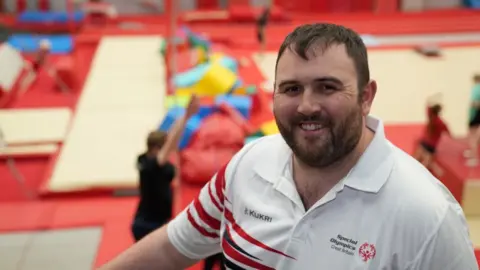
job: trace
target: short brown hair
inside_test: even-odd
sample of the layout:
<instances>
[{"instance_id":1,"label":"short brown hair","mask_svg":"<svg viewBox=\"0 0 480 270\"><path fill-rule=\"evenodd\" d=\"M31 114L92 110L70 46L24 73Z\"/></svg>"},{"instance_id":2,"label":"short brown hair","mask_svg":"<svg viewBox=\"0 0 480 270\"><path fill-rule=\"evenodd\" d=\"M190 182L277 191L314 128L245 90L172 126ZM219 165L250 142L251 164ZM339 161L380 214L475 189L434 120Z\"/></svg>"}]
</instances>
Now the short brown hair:
<instances>
[{"instance_id":1,"label":"short brown hair","mask_svg":"<svg viewBox=\"0 0 480 270\"><path fill-rule=\"evenodd\" d=\"M326 50L332 45L336 44L340 45L341 44L345 45L347 53L353 60L357 72L358 80L358 86L359 90L366 86L370 79L367 50L362 38L355 31L340 25L325 23L317 23L315 24L306 24L298 27L286 37L279 49L275 67L275 71L276 73L279 60L287 48L306 60L308 59L307 52L314 46L318 46L322 50Z\"/></svg>"},{"instance_id":2,"label":"short brown hair","mask_svg":"<svg viewBox=\"0 0 480 270\"><path fill-rule=\"evenodd\" d=\"M147 149L150 150L155 147L159 147L159 148L163 147L164 144L166 140L167 134L166 132L160 131L154 131L150 132L147 138Z\"/></svg>"},{"instance_id":3,"label":"short brown hair","mask_svg":"<svg viewBox=\"0 0 480 270\"><path fill-rule=\"evenodd\" d=\"M480 82L480 74L475 74L473 77L474 81L476 82Z\"/></svg>"}]
</instances>

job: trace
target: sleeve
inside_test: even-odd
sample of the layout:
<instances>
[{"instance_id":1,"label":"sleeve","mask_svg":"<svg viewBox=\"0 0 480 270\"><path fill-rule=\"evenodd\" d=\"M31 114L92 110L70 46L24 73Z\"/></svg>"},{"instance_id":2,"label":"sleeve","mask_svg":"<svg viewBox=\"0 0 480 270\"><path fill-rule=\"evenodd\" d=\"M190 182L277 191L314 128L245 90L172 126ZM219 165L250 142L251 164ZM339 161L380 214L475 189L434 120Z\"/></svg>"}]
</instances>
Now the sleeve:
<instances>
[{"instance_id":1,"label":"sleeve","mask_svg":"<svg viewBox=\"0 0 480 270\"><path fill-rule=\"evenodd\" d=\"M216 253L220 252L220 230L225 198L224 194L227 171L231 171L231 165L226 165L202 188L198 197L185 209L168 224L167 231L171 243L184 255L192 259L202 259Z\"/></svg>"},{"instance_id":2,"label":"sleeve","mask_svg":"<svg viewBox=\"0 0 480 270\"><path fill-rule=\"evenodd\" d=\"M473 246L469 236L468 226L460 206L451 206L442 222L440 224L437 230L426 242L422 247L415 260L405 268L411 270L478 270L478 264L475 257Z\"/></svg>"},{"instance_id":3,"label":"sleeve","mask_svg":"<svg viewBox=\"0 0 480 270\"><path fill-rule=\"evenodd\" d=\"M198 260L220 252L221 248L220 243L221 229L224 210L224 202L229 200L225 196L230 184L233 180L233 176L240 161L251 148L262 140L262 138L248 144L233 157L228 164L218 171L216 175L201 190L199 196L167 225L167 233L170 241L177 250L188 258Z\"/></svg>"}]
</instances>

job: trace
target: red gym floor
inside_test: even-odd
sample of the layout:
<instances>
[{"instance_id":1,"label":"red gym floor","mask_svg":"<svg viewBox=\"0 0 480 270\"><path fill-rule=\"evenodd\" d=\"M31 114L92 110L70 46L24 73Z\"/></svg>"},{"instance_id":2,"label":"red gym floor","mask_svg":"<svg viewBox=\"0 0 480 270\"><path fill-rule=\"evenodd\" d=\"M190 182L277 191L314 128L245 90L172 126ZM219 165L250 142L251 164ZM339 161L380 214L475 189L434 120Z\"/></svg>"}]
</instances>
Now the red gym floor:
<instances>
[{"instance_id":1,"label":"red gym floor","mask_svg":"<svg viewBox=\"0 0 480 270\"><path fill-rule=\"evenodd\" d=\"M97 225L103 227L102 238L95 265L99 266L132 244L129 228L132 215L135 209L137 198L113 198L109 196L96 194L84 195L71 195L61 198L29 199L24 196L4 161L0 165L0 175L2 179L2 189L0 189L0 216L8 218L0 218L0 232L76 227ZM372 19L371 15L340 16L336 15L302 15L302 21L324 20L346 24L366 34L405 34L441 32L480 31L480 13L469 11L456 12L450 11L432 13L428 16L410 15L400 15L384 16ZM74 109L81 90L74 95L65 95L49 91L51 82L47 76L42 76L33 89L25 94L14 106L18 108L68 106ZM225 39L232 31L239 37L233 42L240 48L230 50L236 56L250 57L255 48L252 25L228 25L198 24L191 27L195 31L208 33L213 39ZM26 159L16 160L16 165L25 177L27 188L37 191L41 189L42 183L48 176L55 163L56 156L48 158ZM411 152L414 140L420 133L421 125L404 125L402 126L388 126L386 132L391 141L406 151ZM94 42L83 42L75 51L78 62L78 74L84 79L87 75L95 50ZM290 25L271 26L267 32L272 49L276 49L284 36L294 26ZM255 65L249 65L240 69L240 75L245 82L261 84L264 79ZM185 206L196 193L199 188L193 187L181 186L181 191L177 193L177 208L181 205ZM86 30L79 34L77 39L90 39L103 33L118 34L125 34L125 31L111 27L105 31ZM154 20L150 18L148 24L140 34L162 34L162 19ZM301 19L295 19L297 24Z\"/></svg>"}]
</instances>

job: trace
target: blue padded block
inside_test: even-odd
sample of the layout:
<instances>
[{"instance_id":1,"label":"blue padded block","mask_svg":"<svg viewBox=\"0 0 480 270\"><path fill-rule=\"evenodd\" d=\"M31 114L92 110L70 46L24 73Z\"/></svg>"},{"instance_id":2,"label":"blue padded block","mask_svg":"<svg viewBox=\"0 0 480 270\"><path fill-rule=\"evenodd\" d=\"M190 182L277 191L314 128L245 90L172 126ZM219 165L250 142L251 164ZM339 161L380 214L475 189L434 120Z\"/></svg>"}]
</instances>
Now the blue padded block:
<instances>
[{"instance_id":1,"label":"blue padded block","mask_svg":"<svg viewBox=\"0 0 480 270\"><path fill-rule=\"evenodd\" d=\"M217 111L217 107L213 105L201 105L197 114L202 119L212 114Z\"/></svg>"},{"instance_id":2,"label":"blue padded block","mask_svg":"<svg viewBox=\"0 0 480 270\"><path fill-rule=\"evenodd\" d=\"M158 129L158 130L166 132L168 132L176 120L176 119L180 117L184 114L185 110L184 108L178 107L174 107L170 109L169 109L163 120Z\"/></svg>"},{"instance_id":3,"label":"blue padded block","mask_svg":"<svg viewBox=\"0 0 480 270\"><path fill-rule=\"evenodd\" d=\"M44 39L48 40L51 45L51 54L67 54L73 52L73 40L72 36L68 35L48 36L49 35L41 36L35 36L28 34L14 34L9 37L7 42L13 47L20 51L25 52L34 52L39 49L40 41Z\"/></svg>"},{"instance_id":4,"label":"blue padded block","mask_svg":"<svg viewBox=\"0 0 480 270\"><path fill-rule=\"evenodd\" d=\"M225 57L227 56L220 58L220 65L230 70L235 73L239 72L238 71L238 64L236 60L236 59L229 57Z\"/></svg>"},{"instance_id":5,"label":"blue padded block","mask_svg":"<svg viewBox=\"0 0 480 270\"><path fill-rule=\"evenodd\" d=\"M202 115L200 111L198 114L193 116L187 121L186 125L179 143L179 148L182 149L186 147L189 143L192 137L199 128L204 117L208 115ZM158 129L159 131L169 132L176 120L180 117L184 115L185 109L181 107L173 107L168 111Z\"/></svg>"},{"instance_id":6,"label":"blue padded block","mask_svg":"<svg viewBox=\"0 0 480 270\"><path fill-rule=\"evenodd\" d=\"M480 7L480 0L464 0L464 4L465 6L470 8L479 9Z\"/></svg>"},{"instance_id":7,"label":"blue padded block","mask_svg":"<svg viewBox=\"0 0 480 270\"><path fill-rule=\"evenodd\" d=\"M252 101L250 97L246 96L227 95L217 96L215 103L218 104L225 102L236 109L247 119L249 119L250 115L251 105L252 107Z\"/></svg>"},{"instance_id":8,"label":"blue padded block","mask_svg":"<svg viewBox=\"0 0 480 270\"><path fill-rule=\"evenodd\" d=\"M79 22L83 21L85 16L83 11L77 11L73 13L61 12L53 12L31 11L26 11L21 13L18 17L18 22L33 23L66 23L70 21Z\"/></svg>"},{"instance_id":9,"label":"blue padded block","mask_svg":"<svg viewBox=\"0 0 480 270\"><path fill-rule=\"evenodd\" d=\"M184 72L178 74L174 76L173 81L174 86L175 88L179 88L190 87L198 82L204 75L210 66L210 64L206 63L207 64L203 64L196 66L196 67Z\"/></svg>"},{"instance_id":10,"label":"blue padded block","mask_svg":"<svg viewBox=\"0 0 480 270\"><path fill-rule=\"evenodd\" d=\"M188 146L189 143L192 137L199 128L201 124L202 120L202 118L198 115L194 115L196 116L193 116L188 120L186 124L185 129L179 143L179 149L183 149Z\"/></svg>"}]
</instances>

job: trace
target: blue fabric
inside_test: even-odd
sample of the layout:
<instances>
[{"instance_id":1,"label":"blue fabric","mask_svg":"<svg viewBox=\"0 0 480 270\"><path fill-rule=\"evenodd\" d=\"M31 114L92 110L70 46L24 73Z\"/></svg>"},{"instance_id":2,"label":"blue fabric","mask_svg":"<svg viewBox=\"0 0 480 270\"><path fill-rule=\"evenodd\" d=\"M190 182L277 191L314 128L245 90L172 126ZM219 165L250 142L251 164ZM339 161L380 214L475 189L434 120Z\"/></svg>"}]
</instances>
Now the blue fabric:
<instances>
[{"instance_id":1,"label":"blue fabric","mask_svg":"<svg viewBox=\"0 0 480 270\"><path fill-rule=\"evenodd\" d=\"M72 13L62 12L53 12L31 11L26 11L21 13L18 17L18 22L31 23L66 23L70 21L79 22L83 21L85 16L82 11L77 11Z\"/></svg>"},{"instance_id":2,"label":"blue fabric","mask_svg":"<svg viewBox=\"0 0 480 270\"><path fill-rule=\"evenodd\" d=\"M73 52L73 39L71 35L58 35L54 36L42 35L18 34L15 34L10 36L7 42L13 47L20 51L25 52L34 52L39 49L40 41L45 39L49 41L51 45L51 54L67 54Z\"/></svg>"}]
</instances>

